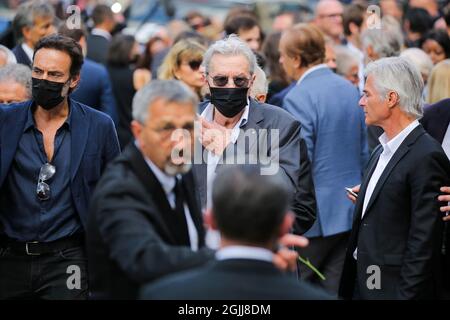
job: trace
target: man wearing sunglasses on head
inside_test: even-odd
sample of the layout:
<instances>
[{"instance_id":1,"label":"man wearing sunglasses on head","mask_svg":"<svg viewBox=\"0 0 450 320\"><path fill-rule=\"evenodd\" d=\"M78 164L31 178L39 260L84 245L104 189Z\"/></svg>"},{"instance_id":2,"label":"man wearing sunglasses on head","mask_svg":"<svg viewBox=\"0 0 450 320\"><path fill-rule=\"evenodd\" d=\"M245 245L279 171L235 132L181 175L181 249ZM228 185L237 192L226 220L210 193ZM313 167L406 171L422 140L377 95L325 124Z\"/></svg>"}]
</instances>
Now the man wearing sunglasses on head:
<instances>
[{"instance_id":1,"label":"man wearing sunglasses on head","mask_svg":"<svg viewBox=\"0 0 450 320\"><path fill-rule=\"evenodd\" d=\"M83 58L82 49L74 40L60 35L53 35L40 40L35 47L32 69L32 99L26 102L5 106L0 113L0 299L12 298L31 299L85 299L88 293L86 259L84 247L84 231L87 218L87 207L91 194L107 163L120 153L113 121L106 115L70 99L69 94L78 86Z\"/></svg>"},{"instance_id":2,"label":"man wearing sunglasses on head","mask_svg":"<svg viewBox=\"0 0 450 320\"><path fill-rule=\"evenodd\" d=\"M200 105L201 115L199 119L200 124L198 152L202 154L202 163L195 162L193 168L197 183L197 190L203 210L210 207L211 188L217 170L225 164L247 164L262 163L271 168L261 174L271 174L270 170L274 169L273 173L281 172L287 186L294 194L297 189L296 198L301 200L295 202L292 208L297 217L295 225L297 230L305 231L313 224L315 217L315 200L311 185L302 188L298 188L301 177L309 176L301 166L300 155L300 123L289 114L280 108L271 105L260 103L249 97L250 90L255 80L255 72L257 65L255 56L247 44L234 35L230 35L227 39L218 41L210 47L204 55L203 64L205 71L205 76L210 93L210 101L206 101ZM218 234L209 232L206 237L206 241L209 246L215 248L218 244Z\"/></svg>"}]
</instances>

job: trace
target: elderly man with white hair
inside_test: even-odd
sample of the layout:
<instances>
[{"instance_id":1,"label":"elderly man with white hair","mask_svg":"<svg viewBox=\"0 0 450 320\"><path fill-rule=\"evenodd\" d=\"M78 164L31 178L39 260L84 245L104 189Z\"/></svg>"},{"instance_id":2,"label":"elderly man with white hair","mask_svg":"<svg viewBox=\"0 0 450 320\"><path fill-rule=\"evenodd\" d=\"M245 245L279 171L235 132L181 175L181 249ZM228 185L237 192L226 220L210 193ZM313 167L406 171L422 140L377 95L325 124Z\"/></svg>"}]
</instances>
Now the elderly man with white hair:
<instances>
[{"instance_id":1,"label":"elderly man with white hair","mask_svg":"<svg viewBox=\"0 0 450 320\"><path fill-rule=\"evenodd\" d=\"M8 64L5 66L0 68L0 103L5 104L21 102L31 99L32 95L32 83L31 70L26 66L21 64L17 64Z\"/></svg>"},{"instance_id":2,"label":"elderly man with white hair","mask_svg":"<svg viewBox=\"0 0 450 320\"><path fill-rule=\"evenodd\" d=\"M354 221L340 284L340 295L347 299L434 299L439 297L441 277L440 251L441 247L443 222L437 199L440 193L440 187L449 181L450 173L450 163L439 143L427 134L418 120L422 115L422 98L423 80L416 68L406 59L394 57L381 59L368 65L365 72L366 82L360 105L364 109L366 124L378 125L385 130L379 139L381 143L373 152L360 186L353 187L353 191L358 193L357 199L349 194L349 198L356 202Z\"/></svg>"},{"instance_id":3,"label":"elderly man with white hair","mask_svg":"<svg viewBox=\"0 0 450 320\"><path fill-rule=\"evenodd\" d=\"M267 77L263 69L259 66L257 66L255 70L255 80L252 87L251 88L250 92L250 96L260 103L265 103L268 91L268 82Z\"/></svg>"}]
</instances>

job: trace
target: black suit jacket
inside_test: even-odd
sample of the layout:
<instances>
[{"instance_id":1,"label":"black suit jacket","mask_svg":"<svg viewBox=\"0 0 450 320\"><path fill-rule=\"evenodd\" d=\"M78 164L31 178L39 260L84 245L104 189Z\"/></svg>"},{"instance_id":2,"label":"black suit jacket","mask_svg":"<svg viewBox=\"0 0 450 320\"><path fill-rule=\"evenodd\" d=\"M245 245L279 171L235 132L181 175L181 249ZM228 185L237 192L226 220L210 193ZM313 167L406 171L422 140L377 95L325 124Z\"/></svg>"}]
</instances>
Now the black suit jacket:
<instances>
[{"instance_id":1,"label":"black suit jacket","mask_svg":"<svg viewBox=\"0 0 450 320\"><path fill-rule=\"evenodd\" d=\"M447 184L450 176L450 164L440 145L426 133L420 124L405 139L391 159L377 183L363 218L361 219L365 193L371 176L375 168L382 150L380 145L374 150L365 173L355 208L355 218L345 260L339 292L342 297L351 299L356 285L362 299L432 299L438 297L440 289L441 271L439 259L442 237L442 217L437 199L440 187ZM368 266L378 266L380 270L381 289L368 289L367 282L373 283L369 277L375 273ZM358 247L358 261L353 260L353 252Z\"/></svg>"},{"instance_id":2,"label":"black suit jacket","mask_svg":"<svg viewBox=\"0 0 450 320\"><path fill-rule=\"evenodd\" d=\"M198 231L200 251L192 252L187 243L180 243L168 216L173 213L161 185L148 166L139 150L132 142L111 165L98 183L91 205L87 231L87 246L89 262L90 287L93 299L135 299L139 285L146 283L164 275L202 264L211 258L213 252L204 247L204 232L201 214L193 193L193 178L191 173L184 175L182 179L191 216Z\"/></svg>"},{"instance_id":3,"label":"black suit jacket","mask_svg":"<svg viewBox=\"0 0 450 320\"><path fill-rule=\"evenodd\" d=\"M110 45L110 41L104 37L99 35L94 35L90 34L87 38L87 58L88 58L98 63L105 64L106 64L109 47Z\"/></svg>"},{"instance_id":4,"label":"black suit jacket","mask_svg":"<svg viewBox=\"0 0 450 320\"><path fill-rule=\"evenodd\" d=\"M32 63L28 56L23 49L20 43L17 45L12 50L16 58L17 62L18 63L23 64L29 67L31 67Z\"/></svg>"},{"instance_id":5,"label":"black suit jacket","mask_svg":"<svg viewBox=\"0 0 450 320\"><path fill-rule=\"evenodd\" d=\"M230 260L214 261L203 267L173 275L142 288L141 299L178 300L251 300L315 300L332 299L328 294L304 282L299 282L296 277L281 272L270 262L246 259L228 259Z\"/></svg>"}]
</instances>

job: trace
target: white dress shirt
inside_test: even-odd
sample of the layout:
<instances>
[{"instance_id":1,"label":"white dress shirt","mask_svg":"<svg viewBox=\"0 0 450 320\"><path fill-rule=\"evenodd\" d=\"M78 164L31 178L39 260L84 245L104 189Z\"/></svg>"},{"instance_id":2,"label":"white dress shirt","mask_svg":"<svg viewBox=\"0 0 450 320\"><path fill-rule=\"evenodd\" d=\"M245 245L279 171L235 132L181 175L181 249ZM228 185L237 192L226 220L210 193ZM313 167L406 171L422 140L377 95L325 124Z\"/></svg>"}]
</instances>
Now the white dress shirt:
<instances>
[{"instance_id":1,"label":"white dress shirt","mask_svg":"<svg viewBox=\"0 0 450 320\"><path fill-rule=\"evenodd\" d=\"M216 169L222 155L217 155L210 151L208 151L207 154L207 199L206 208L212 208L212 187L216 174ZM238 138L240 131L240 127L246 124L248 120L249 108L249 102L247 99L247 104L241 117L232 130L231 135L231 143L235 144ZM208 229L206 235L205 243L209 247L213 249L218 249L220 242L220 237L218 231ZM206 121L212 122L213 118L214 106L210 103L204 110L201 115Z\"/></svg>"},{"instance_id":2,"label":"white dress shirt","mask_svg":"<svg viewBox=\"0 0 450 320\"><path fill-rule=\"evenodd\" d=\"M450 124L447 128L446 132L443 139L442 146L443 149L448 158L450 159Z\"/></svg>"},{"instance_id":3,"label":"white dress shirt","mask_svg":"<svg viewBox=\"0 0 450 320\"><path fill-rule=\"evenodd\" d=\"M228 246L221 249L216 252L215 256L217 260L238 259L248 259L265 261L269 262L273 262L273 253L269 250L264 248L245 246Z\"/></svg>"},{"instance_id":4,"label":"white dress shirt","mask_svg":"<svg viewBox=\"0 0 450 320\"><path fill-rule=\"evenodd\" d=\"M107 40L111 40L112 36L111 35L108 31L102 29L94 28L93 28L91 32L92 35L96 35L101 36L107 39Z\"/></svg>"},{"instance_id":5,"label":"white dress shirt","mask_svg":"<svg viewBox=\"0 0 450 320\"><path fill-rule=\"evenodd\" d=\"M25 53L28 57L31 62L33 62L33 56L34 50L27 45L28 44L22 43L21 46Z\"/></svg>"},{"instance_id":6,"label":"white dress shirt","mask_svg":"<svg viewBox=\"0 0 450 320\"><path fill-rule=\"evenodd\" d=\"M162 171L148 158L144 157L145 160L152 172L153 172L160 183L167 197L167 199L172 209L175 209L176 205L176 201L175 194L174 190L176 182L175 177L168 175ZM198 233L194 223L191 217L190 212L188 206L184 202L184 211L187 224L189 237L192 251L198 251ZM181 176L178 177L181 178Z\"/></svg>"},{"instance_id":7,"label":"white dress shirt","mask_svg":"<svg viewBox=\"0 0 450 320\"><path fill-rule=\"evenodd\" d=\"M380 156L376 167L369 181L365 194L364 199L361 219L363 218L366 210L376 186L380 178L391 159L402 143L406 138L419 124L418 120L415 120L411 123L399 133L395 137L388 141L386 133L384 133L378 138L383 148L383 151ZM357 248L353 255L356 260L357 258Z\"/></svg>"},{"instance_id":8,"label":"white dress shirt","mask_svg":"<svg viewBox=\"0 0 450 320\"><path fill-rule=\"evenodd\" d=\"M297 85L301 85L300 84L304 79L307 75L317 70L325 68L327 68L329 67L325 64L320 64L313 67L312 67L305 72L300 78L297 82Z\"/></svg>"}]
</instances>

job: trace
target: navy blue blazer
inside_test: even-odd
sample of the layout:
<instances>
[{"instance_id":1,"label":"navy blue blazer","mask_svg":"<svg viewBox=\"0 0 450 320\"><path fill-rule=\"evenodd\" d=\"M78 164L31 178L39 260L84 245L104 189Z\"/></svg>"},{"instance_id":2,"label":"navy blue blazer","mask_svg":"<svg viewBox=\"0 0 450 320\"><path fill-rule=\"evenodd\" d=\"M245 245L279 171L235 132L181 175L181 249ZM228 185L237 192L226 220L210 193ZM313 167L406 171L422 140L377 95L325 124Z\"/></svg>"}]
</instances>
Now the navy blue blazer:
<instances>
[{"instance_id":1,"label":"navy blue blazer","mask_svg":"<svg viewBox=\"0 0 450 320\"><path fill-rule=\"evenodd\" d=\"M89 59L85 59L81 69L80 82L77 88L71 95L73 99L109 115L116 124L117 122L116 102L112 90L111 82L107 71L104 66Z\"/></svg>"},{"instance_id":2,"label":"navy blue blazer","mask_svg":"<svg viewBox=\"0 0 450 320\"><path fill-rule=\"evenodd\" d=\"M89 201L95 186L109 161L115 158L120 152L118 140L114 125L110 117L89 107L70 99L69 101L72 113L71 132L71 152L72 158L70 159L71 183L70 187L74 204L83 226L86 226ZM20 103L0 106L0 189L6 178L15 155L27 117L28 110L33 104L33 100Z\"/></svg>"},{"instance_id":3,"label":"navy blue blazer","mask_svg":"<svg viewBox=\"0 0 450 320\"><path fill-rule=\"evenodd\" d=\"M20 43L17 46L12 49L12 51L16 57L17 63L23 64L29 66L27 67L31 67L32 63L28 56L23 49Z\"/></svg>"},{"instance_id":4,"label":"navy blue blazer","mask_svg":"<svg viewBox=\"0 0 450 320\"><path fill-rule=\"evenodd\" d=\"M446 131L450 122L450 98L439 101L439 102L425 107L423 117L420 121L424 127L427 132L440 143L442 144Z\"/></svg>"}]
</instances>

